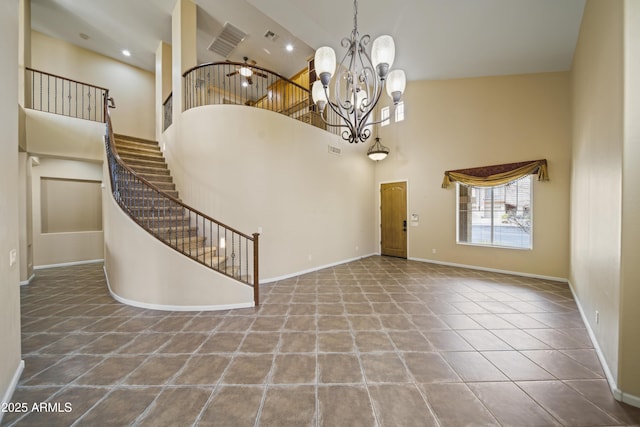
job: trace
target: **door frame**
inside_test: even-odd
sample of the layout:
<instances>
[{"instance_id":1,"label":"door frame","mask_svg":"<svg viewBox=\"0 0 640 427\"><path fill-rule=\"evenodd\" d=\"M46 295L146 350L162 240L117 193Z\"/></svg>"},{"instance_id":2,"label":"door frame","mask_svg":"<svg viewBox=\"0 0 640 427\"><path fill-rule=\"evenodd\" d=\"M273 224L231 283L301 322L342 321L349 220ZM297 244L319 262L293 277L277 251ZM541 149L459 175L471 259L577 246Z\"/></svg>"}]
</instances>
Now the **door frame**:
<instances>
[{"instance_id":1,"label":"door frame","mask_svg":"<svg viewBox=\"0 0 640 427\"><path fill-rule=\"evenodd\" d=\"M407 260L409 260L410 236L409 229L410 231L410 223L409 219L410 215L409 211L410 201L410 190L409 179L395 179L393 180L389 180L379 181L377 187L376 201L377 219L377 255L381 256L382 251L381 246L381 207L381 189L383 184L398 183L403 181L406 185L406 196L407 224L407 230L406 234L407 244Z\"/></svg>"}]
</instances>

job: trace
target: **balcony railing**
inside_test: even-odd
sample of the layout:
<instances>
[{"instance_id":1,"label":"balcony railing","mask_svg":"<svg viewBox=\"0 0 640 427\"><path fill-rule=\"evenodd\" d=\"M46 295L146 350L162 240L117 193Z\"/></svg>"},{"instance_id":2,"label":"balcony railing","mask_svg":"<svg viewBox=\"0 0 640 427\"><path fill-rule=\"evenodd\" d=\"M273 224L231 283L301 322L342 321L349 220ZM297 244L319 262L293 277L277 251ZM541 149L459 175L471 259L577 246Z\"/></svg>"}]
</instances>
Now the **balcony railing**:
<instances>
[{"instance_id":1,"label":"balcony railing","mask_svg":"<svg viewBox=\"0 0 640 427\"><path fill-rule=\"evenodd\" d=\"M82 119L100 122L105 122L104 110L103 106L106 99L107 89L87 83L77 81L27 67L26 72L27 91L29 92L26 98L27 108Z\"/></svg>"},{"instance_id":2,"label":"balcony railing","mask_svg":"<svg viewBox=\"0 0 640 427\"><path fill-rule=\"evenodd\" d=\"M338 124L338 117L332 111L326 110L324 118L317 112L312 100L308 89L278 74L263 68L243 63L225 62L201 64L184 73L184 109L214 104L226 104L250 106L276 112L337 134L340 128L334 127L326 124Z\"/></svg>"},{"instance_id":3,"label":"balcony railing","mask_svg":"<svg viewBox=\"0 0 640 427\"><path fill-rule=\"evenodd\" d=\"M173 108L173 101L172 94L171 92L163 104L163 131L167 129L172 124Z\"/></svg>"}]
</instances>

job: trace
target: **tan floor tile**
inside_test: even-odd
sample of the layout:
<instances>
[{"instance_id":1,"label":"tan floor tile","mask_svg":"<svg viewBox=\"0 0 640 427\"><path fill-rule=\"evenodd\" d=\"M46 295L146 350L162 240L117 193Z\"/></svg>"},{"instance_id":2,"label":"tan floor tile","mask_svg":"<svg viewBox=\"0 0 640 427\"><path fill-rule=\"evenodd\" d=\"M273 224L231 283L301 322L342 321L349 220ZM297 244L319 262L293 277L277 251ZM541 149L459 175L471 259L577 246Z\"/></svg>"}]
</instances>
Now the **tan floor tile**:
<instances>
[{"instance_id":1,"label":"tan floor tile","mask_svg":"<svg viewBox=\"0 0 640 427\"><path fill-rule=\"evenodd\" d=\"M597 380L575 380L565 381L564 383L575 390L602 410L615 419L621 424L630 425L640 425L640 409L615 400L612 394L607 380L603 379Z\"/></svg>"},{"instance_id":2,"label":"tan floor tile","mask_svg":"<svg viewBox=\"0 0 640 427\"><path fill-rule=\"evenodd\" d=\"M377 331L382 329L382 325L380 322L379 318L371 316L365 315L349 315L348 318L352 329L358 331Z\"/></svg>"},{"instance_id":3,"label":"tan floor tile","mask_svg":"<svg viewBox=\"0 0 640 427\"><path fill-rule=\"evenodd\" d=\"M280 345L280 352L287 353L303 353L316 352L316 335L302 332L286 332L281 334Z\"/></svg>"},{"instance_id":4,"label":"tan floor tile","mask_svg":"<svg viewBox=\"0 0 640 427\"><path fill-rule=\"evenodd\" d=\"M417 383L461 382L461 380L458 375L442 357L440 353L432 352L434 353L404 353L403 356L409 370Z\"/></svg>"},{"instance_id":5,"label":"tan floor tile","mask_svg":"<svg viewBox=\"0 0 640 427\"><path fill-rule=\"evenodd\" d=\"M509 426L528 426L533 427L556 426L561 425L549 413L540 406L517 386L510 382L502 382L498 383L470 383L468 386L491 412L502 425Z\"/></svg>"},{"instance_id":6,"label":"tan floor tile","mask_svg":"<svg viewBox=\"0 0 640 427\"><path fill-rule=\"evenodd\" d=\"M135 385L162 385L172 378L183 366L188 358L186 355L174 355L170 356L151 356L147 359L130 375L125 379L124 384Z\"/></svg>"},{"instance_id":7,"label":"tan floor tile","mask_svg":"<svg viewBox=\"0 0 640 427\"><path fill-rule=\"evenodd\" d=\"M503 329L499 330L491 330L492 333L506 343L516 350L530 350L549 349L549 347L541 341L526 333L525 331L517 329Z\"/></svg>"},{"instance_id":8,"label":"tan floor tile","mask_svg":"<svg viewBox=\"0 0 640 427\"><path fill-rule=\"evenodd\" d=\"M348 318L345 316L333 316L321 315L318 319L317 325L319 331L334 331L349 330L350 326L349 325Z\"/></svg>"},{"instance_id":9,"label":"tan floor tile","mask_svg":"<svg viewBox=\"0 0 640 427\"><path fill-rule=\"evenodd\" d=\"M274 426L274 427L315 425L316 412L316 396L315 387L311 386L299 386L295 387L268 387L264 406L258 421L260 426Z\"/></svg>"},{"instance_id":10,"label":"tan floor tile","mask_svg":"<svg viewBox=\"0 0 640 427\"><path fill-rule=\"evenodd\" d=\"M228 384L263 384L272 367L273 356L269 354L263 354L252 356L236 356L231 362L223 378L223 383Z\"/></svg>"},{"instance_id":11,"label":"tan floor tile","mask_svg":"<svg viewBox=\"0 0 640 427\"><path fill-rule=\"evenodd\" d=\"M247 334L238 351L246 353L273 353L278 345L280 337L279 333L272 332L266 333L256 332Z\"/></svg>"},{"instance_id":12,"label":"tan floor tile","mask_svg":"<svg viewBox=\"0 0 640 427\"><path fill-rule=\"evenodd\" d=\"M469 343L473 346L475 350L480 351L503 350L513 350L513 348L489 331L485 330L458 330L457 333Z\"/></svg>"},{"instance_id":13,"label":"tan floor tile","mask_svg":"<svg viewBox=\"0 0 640 427\"><path fill-rule=\"evenodd\" d=\"M80 352L84 354L97 354L97 355L117 352L122 347L126 346L136 338L136 334L122 333L107 333L82 348Z\"/></svg>"},{"instance_id":14,"label":"tan floor tile","mask_svg":"<svg viewBox=\"0 0 640 427\"><path fill-rule=\"evenodd\" d=\"M329 386L318 386L318 401L319 425L337 427L368 427L376 425L375 418L367 390L364 386L353 386L331 385Z\"/></svg>"},{"instance_id":15,"label":"tan floor tile","mask_svg":"<svg viewBox=\"0 0 640 427\"><path fill-rule=\"evenodd\" d=\"M160 390L155 388L137 388L135 389L115 389L80 419L79 422L82 425L95 426L115 426L130 425L144 412L147 407L156 397Z\"/></svg>"},{"instance_id":16,"label":"tan floor tile","mask_svg":"<svg viewBox=\"0 0 640 427\"><path fill-rule=\"evenodd\" d=\"M520 352L525 356L559 379L594 379L603 378L602 375L588 369L576 361L557 350L535 350L533 351L526 351Z\"/></svg>"},{"instance_id":17,"label":"tan floor tile","mask_svg":"<svg viewBox=\"0 0 640 427\"><path fill-rule=\"evenodd\" d=\"M318 367L319 375L318 382L326 384L349 383L362 383L363 379L359 362L357 356L353 354L318 354Z\"/></svg>"},{"instance_id":18,"label":"tan floor tile","mask_svg":"<svg viewBox=\"0 0 640 427\"><path fill-rule=\"evenodd\" d=\"M50 367L35 375L25 382L25 385L65 385L70 383L96 365L104 360L101 356L78 355L71 356Z\"/></svg>"},{"instance_id":19,"label":"tan floor tile","mask_svg":"<svg viewBox=\"0 0 640 427\"><path fill-rule=\"evenodd\" d=\"M380 354L370 353L360 355L366 378L368 383L387 382L397 383L410 381L408 374L401 359L394 353L384 353Z\"/></svg>"},{"instance_id":20,"label":"tan floor tile","mask_svg":"<svg viewBox=\"0 0 640 427\"><path fill-rule=\"evenodd\" d=\"M395 350L392 342L386 333L382 332L365 331L363 332L356 332L355 337L356 345L360 353L369 352L392 351Z\"/></svg>"},{"instance_id":21,"label":"tan floor tile","mask_svg":"<svg viewBox=\"0 0 640 427\"><path fill-rule=\"evenodd\" d=\"M533 381L531 382L517 382L518 386L564 425L577 426L608 425L614 425L617 421L598 408L573 389L559 381Z\"/></svg>"},{"instance_id":22,"label":"tan floor tile","mask_svg":"<svg viewBox=\"0 0 640 427\"><path fill-rule=\"evenodd\" d=\"M287 319L284 326L284 330L291 331L316 331L316 320L315 316L301 315L292 316L290 315Z\"/></svg>"},{"instance_id":23,"label":"tan floor tile","mask_svg":"<svg viewBox=\"0 0 640 427\"><path fill-rule=\"evenodd\" d=\"M172 334L156 333L146 333L138 335L126 345L118 349L118 353L129 354L149 354L154 352L174 336Z\"/></svg>"},{"instance_id":24,"label":"tan floor tile","mask_svg":"<svg viewBox=\"0 0 640 427\"><path fill-rule=\"evenodd\" d=\"M295 384L316 383L316 355L285 354L276 356L275 363L275 369L271 383L276 384Z\"/></svg>"},{"instance_id":25,"label":"tan floor tile","mask_svg":"<svg viewBox=\"0 0 640 427\"><path fill-rule=\"evenodd\" d=\"M100 364L93 368L76 380L76 384L87 385L109 385L118 384L125 377L142 364L147 356L113 356L106 359Z\"/></svg>"},{"instance_id":26,"label":"tan floor tile","mask_svg":"<svg viewBox=\"0 0 640 427\"><path fill-rule=\"evenodd\" d=\"M167 426L190 425L195 421L210 395L212 390L197 388L169 388L162 391L142 420L136 425L155 427Z\"/></svg>"},{"instance_id":27,"label":"tan floor tile","mask_svg":"<svg viewBox=\"0 0 640 427\"><path fill-rule=\"evenodd\" d=\"M230 353L236 351L240 344L244 338L244 334L237 332L217 332L209 337L198 350L199 353Z\"/></svg>"},{"instance_id":28,"label":"tan floor tile","mask_svg":"<svg viewBox=\"0 0 640 427\"><path fill-rule=\"evenodd\" d=\"M465 384L460 383L458 384L426 384L420 386L423 390L431 407L433 410L441 426L445 427L449 426L456 427L466 425L489 426L499 426L498 422L469 389Z\"/></svg>"},{"instance_id":29,"label":"tan floor tile","mask_svg":"<svg viewBox=\"0 0 640 427\"><path fill-rule=\"evenodd\" d=\"M408 384L406 385L374 385L369 387L376 412L381 425L390 427L401 426L414 426L418 427L429 426L437 426L438 424L430 409L425 402L416 386Z\"/></svg>"},{"instance_id":30,"label":"tan floor tile","mask_svg":"<svg viewBox=\"0 0 640 427\"><path fill-rule=\"evenodd\" d=\"M459 335L453 331L425 331L423 334L436 350L441 351L471 351L475 349L468 343Z\"/></svg>"},{"instance_id":31,"label":"tan floor tile","mask_svg":"<svg viewBox=\"0 0 640 427\"><path fill-rule=\"evenodd\" d=\"M432 351L433 347L423 336L422 334L417 331L408 331L404 332L400 331L390 331L388 334L398 350L404 352L408 351L425 352Z\"/></svg>"},{"instance_id":32,"label":"tan floor tile","mask_svg":"<svg viewBox=\"0 0 640 427\"><path fill-rule=\"evenodd\" d=\"M353 339L350 333L346 332L322 332L318 334L318 352L350 352L354 351L354 346Z\"/></svg>"},{"instance_id":33,"label":"tan floor tile","mask_svg":"<svg viewBox=\"0 0 640 427\"><path fill-rule=\"evenodd\" d=\"M217 384L224 371L230 363L231 357L213 354L211 355L197 355L190 358L184 367L173 381L173 384L180 385L213 385Z\"/></svg>"},{"instance_id":34,"label":"tan floor tile","mask_svg":"<svg viewBox=\"0 0 640 427\"><path fill-rule=\"evenodd\" d=\"M203 413L198 425L202 426L211 427L248 426L254 426L264 391L262 387L230 386L226 386L216 390L212 400Z\"/></svg>"},{"instance_id":35,"label":"tan floor tile","mask_svg":"<svg viewBox=\"0 0 640 427\"><path fill-rule=\"evenodd\" d=\"M508 379L505 375L478 352L446 352L441 354L456 372L465 382L488 381L507 381Z\"/></svg>"},{"instance_id":36,"label":"tan floor tile","mask_svg":"<svg viewBox=\"0 0 640 427\"><path fill-rule=\"evenodd\" d=\"M265 317L261 317L256 319L251 328L252 331L258 331L262 332L269 331L279 331L283 326L286 319L284 316L269 316Z\"/></svg>"}]
</instances>

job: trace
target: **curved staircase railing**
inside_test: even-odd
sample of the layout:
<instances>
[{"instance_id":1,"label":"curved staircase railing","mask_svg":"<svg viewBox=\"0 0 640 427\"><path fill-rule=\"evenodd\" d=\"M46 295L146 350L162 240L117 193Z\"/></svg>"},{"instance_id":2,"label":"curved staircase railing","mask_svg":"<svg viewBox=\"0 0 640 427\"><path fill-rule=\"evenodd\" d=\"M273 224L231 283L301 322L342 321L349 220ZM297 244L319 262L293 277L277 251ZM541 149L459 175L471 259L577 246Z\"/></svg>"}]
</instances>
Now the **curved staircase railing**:
<instances>
[{"instance_id":1,"label":"curved staircase railing","mask_svg":"<svg viewBox=\"0 0 640 427\"><path fill-rule=\"evenodd\" d=\"M26 107L30 109L105 123L106 127L105 142L110 181L114 199L130 218L163 243L195 261L231 278L253 287L255 305L259 305L259 233L250 236L224 224L189 206L143 177L122 159L117 150L109 109L116 107L107 89L26 67L26 77L29 87Z\"/></svg>"},{"instance_id":2,"label":"curved staircase railing","mask_svg":"<svg viewBox=\"0 0 640 427\"><path fill-rule=\"evenodd\" d=\"M105 139L107 159L113 196L122 209L137 223L148 232L173 249L218 272L253 287L255 305L259 305L259 233L250 236L232 228L185 204L178 199L165 192L133 170L118 154L109 109L116 106L106 92L107 99L104 104L104 116L106 120L106 132Z\"/></svg>"},{"instance_id":3,"label":"curved staircase railing","mask_svg":"<svg viewBox=\"0 0 640 427\"><path fill-rule=\"evenodd\" d=\"M336 134L340 134L340 128L330 125L338 125L340 121L338 116L328 108L324 114L324 118L317 112L308 88L287 78L267 69L245 63L229 62L213 62L198 65L188 70L183 74L184 86L184 110L201 106L216 104L226 104L250 106L276 112L323 129ZM307 73L301 81L308 86L309 77Z\"/></svg>"}]
</instances>

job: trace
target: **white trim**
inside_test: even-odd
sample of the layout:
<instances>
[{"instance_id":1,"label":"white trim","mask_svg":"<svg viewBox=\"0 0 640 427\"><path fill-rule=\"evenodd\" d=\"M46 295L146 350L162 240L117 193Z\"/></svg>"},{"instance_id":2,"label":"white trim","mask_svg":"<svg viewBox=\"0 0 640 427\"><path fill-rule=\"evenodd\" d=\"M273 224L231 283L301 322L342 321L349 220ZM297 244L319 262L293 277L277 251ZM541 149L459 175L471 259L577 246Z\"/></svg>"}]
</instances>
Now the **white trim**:
<instances>
[{"instance_id":1,"label":"white trim","mask_svg":"<svg viewBox=\"0 0 640 427\"><path fill-rule=\"evenodd\" d=\"M615 399L633 406L640 408L640 397L630 394L624 392L618 388L616 380L611 371L589 322L585 312L582 307L572 284L571 281L567 281L577 306L582 319L595 350L604 372L612 393Z\"/></svg>"},{"instance_id":2,"label":"white trim","mask_svg":"<svg viewBox=\"0 0 640 427\"><path fill-rule=\"evenodd\" d=\"M54 264L34 266L34 270L63 267L80 265L98 263L103 263L105 259L95 259L93 260L88 260L71 262Z\"/></svg>"},{"instance_id":3,"label":"white trim","mask_svg":"<svg viewBox=\"0 0 640 427\"><path fill-rule=\"evenodd\" d=\"M25 365L24 360L20 360L18 365L7 390L6 390L1 403L5 403L10 402L14 392L18 384L21 375L24 369ZM4 413L4 412L0 411L0 421L1 423Z\"/></svg>"},{"instance_id":4,"label":"white trim","mask_svg":"<svg viewBox=\"0 0 640 427\"><path fill-rule=\"evenodd\" d=\"M409 260L430 263L476 270L499 273L504 274L508 274L517 276L541 279L561 282L568 283L568 279L564 278L557 277L551 276L541 275L530 273L507 270L498 269L471 265L447 262L438 260L434 260L410 257Z\"/></svg>"},{"instance_id":5,"label":"white trim","mask_svg":"<svg viewBox=\"0 0 640 427\"><path fill-rule=\"evenodd\" d=\"M251 308L255 306L255 302L245 303L214 305L195 305L191 306L183 305L168 305L148 303L131 300L117 295L112 289L109 282L108 274L105 266L103 268L108 289L112 297L119 302L128 305L140 308L167 311L215 311L236 309L243 308Z\"/></svg>"},{"instance_id":6,"label":"white trim","mask_svg":"<svg viewBox=\"0 0 640 427\"><path fill-rule=\"evenodd\" d=\"M35 276L35 273L31 273L33 274L26 280L19 283L21 287L22 286L29 285L31 281L32 281Z\"/></svg>"},{"instance_id":7,"label":"white trim","mask_svg":"<svg viewBox=\"0 0 640 427\"><path fill-rule=\"evenodd\" d=\"M343 260L328 264L293 273L271 278L261 280L259 285L266 284L294 277L324 269L351 262L372 256L379 255L379 253L371 253L371 254L359 256L351 259Z\"/></svg>"}]
</instances>

